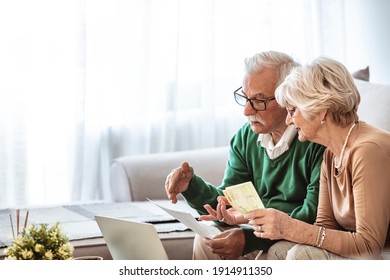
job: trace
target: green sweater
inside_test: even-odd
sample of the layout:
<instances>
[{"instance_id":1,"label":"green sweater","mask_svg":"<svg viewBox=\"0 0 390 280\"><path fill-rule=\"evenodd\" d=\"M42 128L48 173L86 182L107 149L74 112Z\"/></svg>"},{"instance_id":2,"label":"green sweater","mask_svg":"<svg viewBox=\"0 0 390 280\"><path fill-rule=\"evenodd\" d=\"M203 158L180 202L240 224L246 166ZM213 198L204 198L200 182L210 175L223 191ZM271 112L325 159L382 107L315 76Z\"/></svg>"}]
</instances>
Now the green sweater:
<instances>
[{"instance_id":1,"label":"green sweater","mask_svg":"<svg viewBox=\"0 0 390 280\"><path fill-rule=\"evenodd\" d=\"M325 147L311 142L300 142L296 135L288 150L274 160L269 158L264 148L257 144L258 135L254 133L247 122L232 139L230 145L230 154L222 184L216 187L204 181L201 177L194 175L187 190L182 194L190 206L197 210L201 214L208 214L203 207L204 204L209 204L215 208L217 196L223 195L222 190L230 186L249 181L253 183L265 207L278 209L288 214L292 217L310 223L314 223L317 211L319 186L320 168ZM244 254L257 250L266 250L278 240L261 239L255 236L250 226L241 226L245 234L245 243Z\"/></svg>"}]
</instances>

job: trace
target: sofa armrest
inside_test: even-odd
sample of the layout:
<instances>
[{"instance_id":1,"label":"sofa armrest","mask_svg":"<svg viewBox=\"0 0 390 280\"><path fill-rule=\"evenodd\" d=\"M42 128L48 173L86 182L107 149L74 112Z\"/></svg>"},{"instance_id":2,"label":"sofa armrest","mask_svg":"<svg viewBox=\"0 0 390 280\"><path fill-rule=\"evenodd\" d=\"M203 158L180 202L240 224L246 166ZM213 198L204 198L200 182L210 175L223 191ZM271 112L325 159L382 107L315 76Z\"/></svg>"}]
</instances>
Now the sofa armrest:
<instances>
[{"instance_id":1,"label":"sofa armrest","mask_svg":"<svg viewBox=\"0 0 390 280\"><path fill-rule=\"evenodd\" d=\"M156 200L159 199L167 199L164 186L166 178L172 169L180 166L182 162L187 161L194 169L195 173L202 177L208 182L217 185L221 185L229 154L229 147L214 148L186 151L153 154L123 157L114 159L110 168L110 186L114 202L133 201L142 201L148 198Z\"/></svg>"}]
</instances>

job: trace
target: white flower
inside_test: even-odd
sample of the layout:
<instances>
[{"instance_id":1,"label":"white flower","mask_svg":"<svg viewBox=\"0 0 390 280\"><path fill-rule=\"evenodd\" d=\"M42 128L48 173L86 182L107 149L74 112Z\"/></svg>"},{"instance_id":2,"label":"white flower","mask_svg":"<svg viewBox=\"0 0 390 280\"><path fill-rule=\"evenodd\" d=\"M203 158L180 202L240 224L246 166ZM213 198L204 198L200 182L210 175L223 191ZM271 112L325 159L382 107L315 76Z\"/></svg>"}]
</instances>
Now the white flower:
<instances>
[{"instance_id":1,"label":"white flower","mask_svg":"<svg viewBox=\"0 0 390 280\"><path fill-rule=\"evenodd\" d=\"M50 250L46 252L45 251L44 259L48 260L52 260L53 258L53 254L51 250Z\"/></svg>"},{"instance_id":2,"label":"white flower","mask_svg":"<svg viewBox=\"0 0 390 280\"><path fill-rule=\"evenodd\" d=\"M32 259L33 255L33 252L29 250L25 249L22 251L22 253L23 259L28 260L28 259Z\"/></svg>"},{"instance_id":3,"label":"white flower","mask_svg":"<svg viewBox=\"0 0 390 280\"><path fill-rule=\"evenodd\" d=\"M44 252L45 248L43 245L38 243L39 244L36 244L34 249L36 253L37 252Z\"/></svg>"},{"instance_id":4,"label":"white flower","mask_svg":"<svg viewBox=\"0 0 390 280\"><path fill-rule=\"evenodd\" d=\"M18 236L14 241L15 244L21 246L22 246L24 242L24 238L20 236Z\"/></svg>"}]
</instances>

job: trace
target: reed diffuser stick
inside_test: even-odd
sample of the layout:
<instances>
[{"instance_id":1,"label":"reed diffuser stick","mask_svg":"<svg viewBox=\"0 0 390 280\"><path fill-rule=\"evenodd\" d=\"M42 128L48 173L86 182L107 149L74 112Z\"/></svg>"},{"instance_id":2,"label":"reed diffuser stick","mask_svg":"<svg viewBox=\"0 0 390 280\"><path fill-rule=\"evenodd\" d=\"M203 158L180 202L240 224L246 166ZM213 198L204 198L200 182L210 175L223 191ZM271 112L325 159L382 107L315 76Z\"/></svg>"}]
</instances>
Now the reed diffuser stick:
<instances>
[{"instance_id":1,"label":"reed diffuser stick","mask_svg":"<svg viewBox=\"0 0 390 280\"><path fill-rule=\"evenodd\" d=\"M10 213L9 215L11 226L13 237L15 240L15 235L13 223L12 216Z\"/></svg>"},{"instance_id":2,"label":"reed diffuser stick","mask_svg":"<svg viewBox=\"0 0 390 280\"><path fill-rule=\"evenodd\" d=\"M29 211L27 210L26 214L25 219L23 230L24 232L26 229L29 215Z\"/></svg>"},{"instance_id":3,"label":"reed diffuser stick","mask_svg":"<svg viewBox=\"0 0 390 280\"><path fill-rule=\"evenodd\" d=\"M16 232L18 236L19 233L19 229L20 219L20 209L16 209L16 215L17 223L17 227L16 229L18 230Z\"/></svg>"}]
</instances>

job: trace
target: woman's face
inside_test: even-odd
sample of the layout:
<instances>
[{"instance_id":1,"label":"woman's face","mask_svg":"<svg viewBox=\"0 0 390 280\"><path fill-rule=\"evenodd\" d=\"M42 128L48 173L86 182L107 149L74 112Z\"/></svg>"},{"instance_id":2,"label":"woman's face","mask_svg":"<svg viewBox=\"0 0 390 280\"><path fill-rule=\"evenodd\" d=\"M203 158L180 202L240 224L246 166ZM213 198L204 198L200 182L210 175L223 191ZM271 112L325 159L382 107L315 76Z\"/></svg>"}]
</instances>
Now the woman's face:
<instances>
[{"instance_id":1,"label":"woman's face","mask_svg":"<svg viewBox=\"0 0 390 280\"><path fill-rule=\"evenodd\" d=\"M302 142L308 141L317 142L316 140L319 140L318 132L321 125L321 118L319 115L314 118L310 120L304 118L302 114L297 107L286 107L288 113L286 119L286 124L290 125L290 123L294 125L298 132L298 139Z\"/></svg>"}]
</instances>

